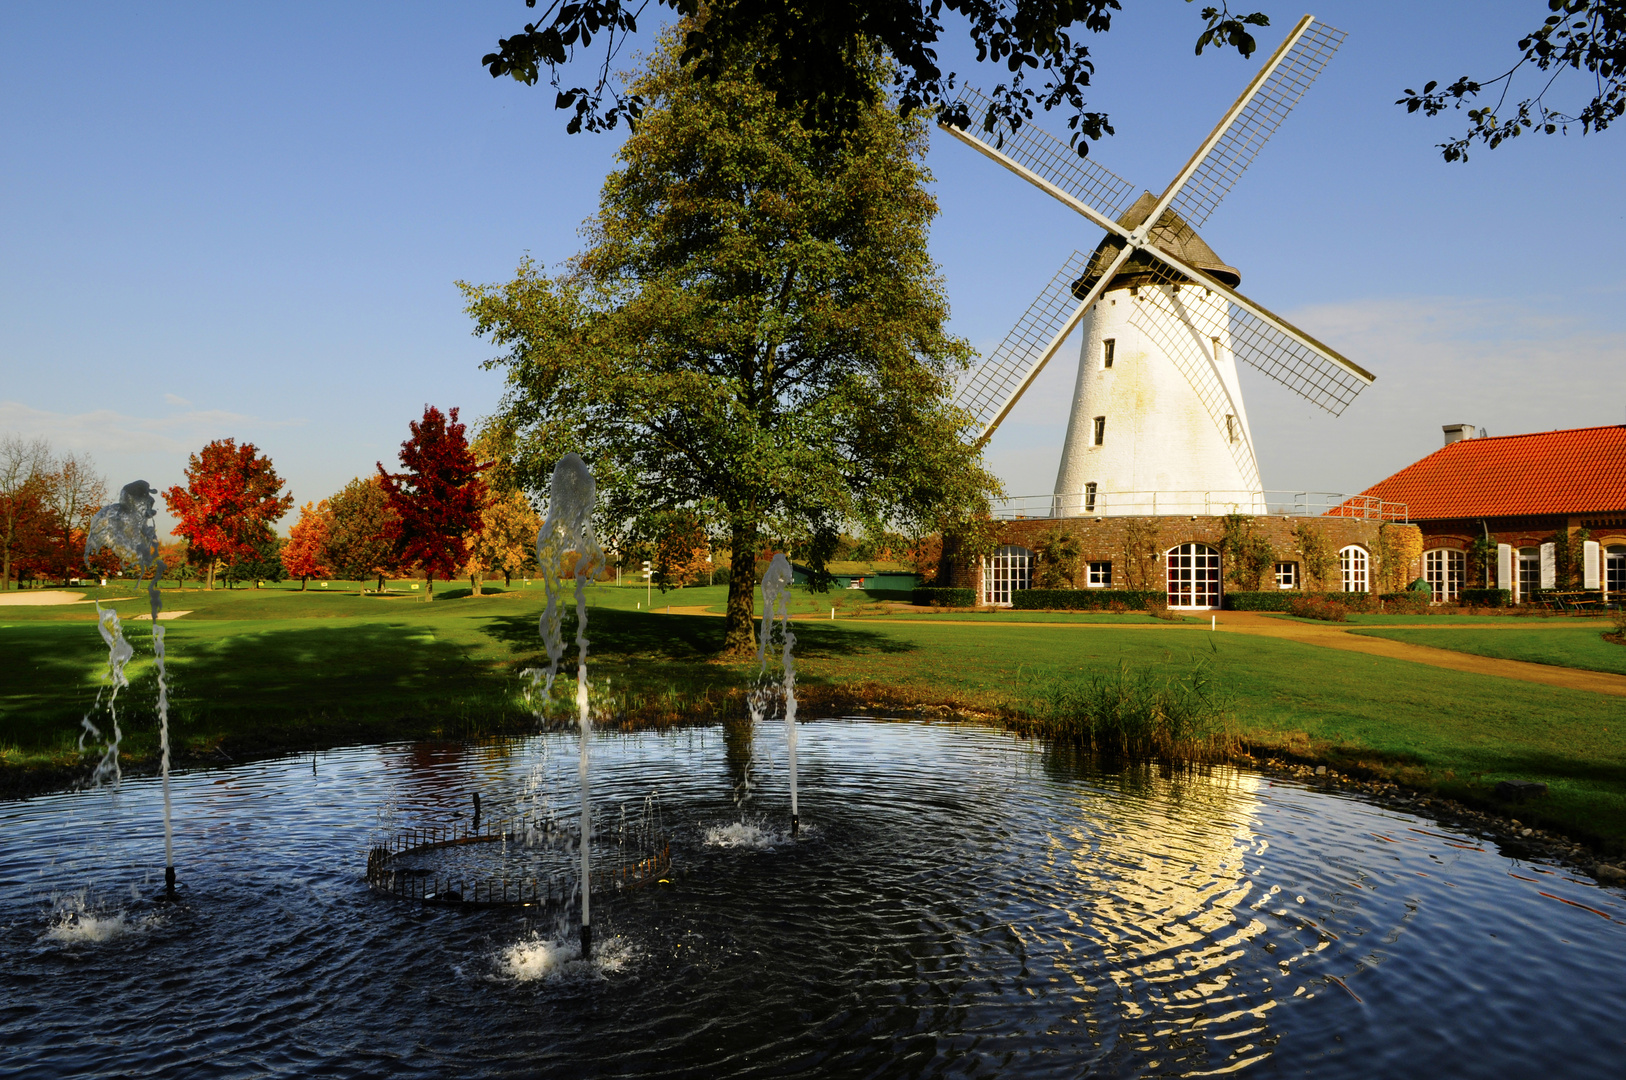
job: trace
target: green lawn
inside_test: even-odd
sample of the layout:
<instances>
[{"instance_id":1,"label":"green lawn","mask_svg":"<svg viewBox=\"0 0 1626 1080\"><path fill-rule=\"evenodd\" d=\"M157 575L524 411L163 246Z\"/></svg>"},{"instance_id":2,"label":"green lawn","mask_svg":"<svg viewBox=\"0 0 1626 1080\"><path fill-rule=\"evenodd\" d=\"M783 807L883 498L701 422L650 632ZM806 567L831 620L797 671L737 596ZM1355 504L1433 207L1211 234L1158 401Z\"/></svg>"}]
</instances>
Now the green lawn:
<instances>
[{"instance_id":1,"label":"green lawn","mask_svg":"<svg viewBox=\"0 0 1626 1080\"><path fill-rule=\"evenodd\" d=\"M810 620L796 624L801 681L812 708L946 704L995 713L1020 706L1035 681L1053 673L1108 672L1122 663L1175 677L1203 663L1232 700L1243 733L1252 741L1317 755L1337 765L1358 763L1461 797L1482 799L1497 779L1515 776L1546 781L1552 793L1519 814L1604 838L1626 839L1626 699L1462 673L1287 641L1138 619L1143 629L1061 617L1074 625L1021 626L1011 613L967 624L926 615L889 619ZM536 624L541 592L523 588L475 599L444 586L434 602L280 590L165 593L166 606L193 613L167 624L176 743L184 755L241 754L392 738L495 734L527 728L532 720L519 696L519 671L540 661ZM54 762L59 781L86 770L71 751L106 659L90 606L0 608L0 746L14 790L20 771ZM624 709L716 717L718 708L733 708L753 664L717 661L723 619L630 611L642 590L603 588L591 592L592 675L598 691ZM129 623L138 650L134 686L126 693L129 750L149 760L155 741L147 625ZM1517 631L1441 630L1441 640L1512 643ZM1580 648L1595 634L1536 627L1555 647ZM1377 631L1395 637L1430 631Z\"/></svg>"},{"instance_id":2,"label":"green lawn","mask_svg":"<svg viewBox=\"0 0 1626 1080\"><path fill-rule=\"evenodd\" d=\"M1364 635L1496 658L1614 673L1626 675L1626 647L1605 641L1602 634L1614 627L1607 620L1586 620L1573 623L1541 624L1487 630L1457 629L1438 631L1427 629L1379 629L1354 631Z\"/></svg>"}]
</instances>

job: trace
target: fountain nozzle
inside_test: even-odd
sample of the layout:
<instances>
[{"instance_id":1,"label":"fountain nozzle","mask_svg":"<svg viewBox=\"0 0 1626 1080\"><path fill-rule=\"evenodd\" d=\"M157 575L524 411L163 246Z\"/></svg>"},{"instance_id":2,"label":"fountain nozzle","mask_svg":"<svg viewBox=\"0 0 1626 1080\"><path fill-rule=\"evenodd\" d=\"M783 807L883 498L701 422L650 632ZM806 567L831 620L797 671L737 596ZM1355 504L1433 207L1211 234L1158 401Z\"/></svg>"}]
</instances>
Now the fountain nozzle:
<instances>
[{"instance_id":1,"label":"fountain nozzle","mask_svg":"<svg viewBox=\"0 0 1626 1080\"><path fill-rule=\"evenodd\" d=\"M583 923L580 929L580 943L581 947L580 951L582 960L590 960L592 951L592 933L590 924Z\"/></svg>"},{"instance_id":2,"label":"fountain nozzle","mask_svg":"<svg viewBox=\"0 0 1626 1080\"><path fill-rule=\"evenodd\" d=\"M794 813L791 817L791 826L790 830L793 837L799 834L799 816Z\"/></svg>"},{"instance_id":3,"label":"fountain nozzle","mask_svg":"<svg viewBox=\"0 0 1626 1080\"><path fill-rule=\"evenodd\" d=\"M173 897L176 885L176 879L175 868L172 866L167 866L165 870L165 883L166 895Z\"/></svg>"}]
</instances>

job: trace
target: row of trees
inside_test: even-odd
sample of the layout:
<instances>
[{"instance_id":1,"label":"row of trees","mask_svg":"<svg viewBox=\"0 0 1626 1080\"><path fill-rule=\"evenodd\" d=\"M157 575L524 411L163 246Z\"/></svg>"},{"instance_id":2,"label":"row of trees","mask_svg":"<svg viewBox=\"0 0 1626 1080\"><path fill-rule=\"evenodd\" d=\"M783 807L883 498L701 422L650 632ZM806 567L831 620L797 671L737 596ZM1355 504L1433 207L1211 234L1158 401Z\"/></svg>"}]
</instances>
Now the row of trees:
<instances>
[{"instance_id":1,"label":"row of trees","mask_svg":"<svg viewBox=\"0 0 1626 1080\"><path fill-rule=\"evenodd\" d=\"M68 452L57 455L43 437L30 440L14 435L0 436L0 590L12 587L13 580L58 579L64 582L84 572L83 552L86 528L91 517L107 502L108 487L88 454ZM105 573L116 567L116 560L104 556L93 569Z\"/></svg>"}]
</instances>

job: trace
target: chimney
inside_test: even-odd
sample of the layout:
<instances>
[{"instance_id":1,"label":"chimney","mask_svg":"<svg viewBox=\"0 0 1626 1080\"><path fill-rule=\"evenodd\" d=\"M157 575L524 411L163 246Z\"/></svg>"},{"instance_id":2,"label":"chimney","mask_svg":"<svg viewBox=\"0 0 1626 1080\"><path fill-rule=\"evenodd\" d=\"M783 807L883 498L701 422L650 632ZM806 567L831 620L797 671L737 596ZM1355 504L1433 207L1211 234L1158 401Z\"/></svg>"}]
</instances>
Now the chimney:
<instances>
[{"instance_id":1,"label":"chimney","mask_svg":"<svg viewBox=\"0 0 1626 1080\"><path fill-rule=\"evenodd\" d=\"M1443 426L1444 438L1444 445L1449 445L1462 440L1475 438L1477 429L1473 424L1452 424Z\"/></svg>"}]
</instances>

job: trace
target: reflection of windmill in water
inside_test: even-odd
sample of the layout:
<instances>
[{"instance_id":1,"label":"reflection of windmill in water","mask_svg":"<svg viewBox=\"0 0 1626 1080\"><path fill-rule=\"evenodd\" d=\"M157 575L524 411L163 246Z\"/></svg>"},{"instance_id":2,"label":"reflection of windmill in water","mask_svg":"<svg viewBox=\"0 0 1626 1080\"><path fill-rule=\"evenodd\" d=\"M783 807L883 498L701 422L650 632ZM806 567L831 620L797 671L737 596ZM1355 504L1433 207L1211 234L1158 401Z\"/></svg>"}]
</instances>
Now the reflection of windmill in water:
<instances>
[{"instance_id":1,"label":"reflection of windmill in water","mask_svg":"<svg viewBox=\"0 0 1626 1080\"><path fill-rule=\"evenodd\" d=\"M1267 509L1236 370L1238 356L1332 415L1339 415L1374 376L1234 290L1241 275L1223 262L1193 230L1203 224L1327 63L1345 35L1305 15L1162 194L1144 193L1029 123L1015 129L992 119L986 97L967 93L968 126L944 129L1070 206L1108 234L1089 256L1076 252L991 356L962 384L955 401L976 416L985 442L1067 338L1082 324L1083 342L1074 402L1050 513L1061 515L1264 513Z\"/></svg>"}]
</instances>

